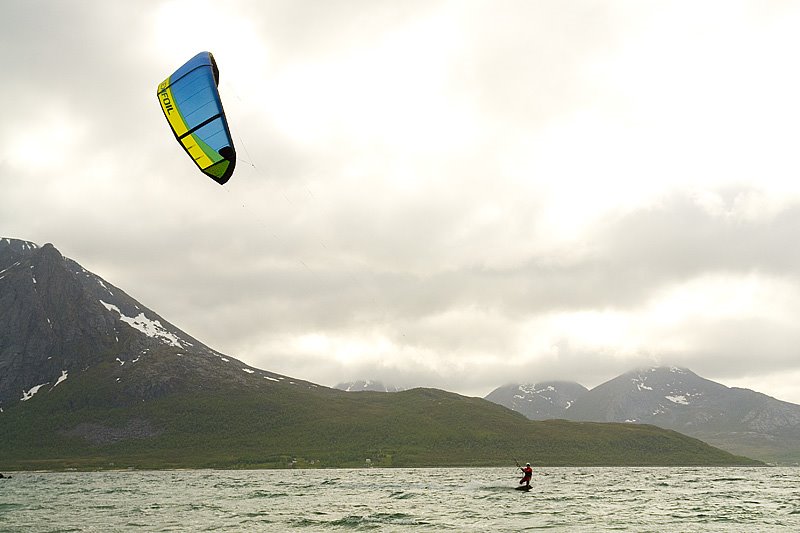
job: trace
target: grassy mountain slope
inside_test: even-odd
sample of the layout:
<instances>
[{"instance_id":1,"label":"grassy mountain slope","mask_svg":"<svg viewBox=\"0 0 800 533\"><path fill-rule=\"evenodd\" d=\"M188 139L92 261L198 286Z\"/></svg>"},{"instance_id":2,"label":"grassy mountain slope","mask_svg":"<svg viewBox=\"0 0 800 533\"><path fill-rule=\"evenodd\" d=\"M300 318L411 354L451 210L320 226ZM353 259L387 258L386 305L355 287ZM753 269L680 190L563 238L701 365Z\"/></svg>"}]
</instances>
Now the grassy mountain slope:
<instances>
[{"instance_id":1,"label":"grassy mountain slope","mask_svg":"<svg viewBox=\"0 0 800 533\"><path fill-rule=\"evenodd\" d=\"M531 422L520 414L487 401L434 390L418 389L390 394L367 392L352 394L261 370L210 349L108 282L60 254L50 243L40 247L26 241L0 239L0 460L0 470L50 468L284 467L289 464L320 467L372 465L391 466L507 465L516 457L545 465L612 465L747 464L753 463L674 432L643 425Z\"/></svg>"},{"instance_id":2,"label":"grassy mountain slope","mask_svg":"<svg viewBox=\"0 0 800 533\"><path fill-rule=\"evenodd\" d=\"M284 467L294 460L298 466L329 467L363 466L368 458L375 466L417 466L504 465L518 458L544 465L700 465L755 464L678 433L644 425L585 423L561 421L536 422L488 401L430 389L415 389L390 395L366 392L356 395L300 382L232 387L199 382L169 395L118 407L103 407L110 391L107 378L101 369L84 372L81 376L0 415L0 470L82 468L169 468L202 467L241 468Z\"/></svg>"}]
</instances>

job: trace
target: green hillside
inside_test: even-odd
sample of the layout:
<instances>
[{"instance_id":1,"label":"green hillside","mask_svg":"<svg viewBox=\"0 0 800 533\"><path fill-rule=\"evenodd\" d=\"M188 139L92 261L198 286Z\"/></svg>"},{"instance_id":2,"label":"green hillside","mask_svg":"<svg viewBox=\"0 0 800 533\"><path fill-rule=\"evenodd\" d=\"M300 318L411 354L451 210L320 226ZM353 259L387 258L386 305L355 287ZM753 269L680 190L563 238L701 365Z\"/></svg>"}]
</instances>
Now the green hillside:
<instances>
[{"instance_id":1,"label":"green hillside","mask_svg":"<svg viewBox=\"0 0 800 533\"><path fill-rule=\"evenodd\" d=\"M644 425L587 423L560 421L534 422L515 412L479 398L470 398L433 389L416 389L399 393L347 393L299 381L264 384L245 379L238 387L202 380L182 382L179 391L148 400L130 400L118 392L102 364L46 393L0 413L0 471L23 469L172 468L284 468L291 464L300 467L350 467L366 465L396 467L509 465L516 458L540 465L707 465L756 464L675 432Z\"/></svg>"},{"instance_id":2,"label":"green hillside","mask_svg":"<svg viewBox=\"0 0 800 533\"><path fill-rule=\"evenodd\" d=\"M516 458L542 465L717 465L754 463L674 432L642 425L530 421L520 414L482 399L469 398L437 390L417 389L399 393L348 393L259 369L209 348L111 284L61 255L54 246L7 239L0 241L0 367L0 471L20 469L177 468L252 468L385 466L392 467L508 465Z\"/></svg>"}]
</instances>

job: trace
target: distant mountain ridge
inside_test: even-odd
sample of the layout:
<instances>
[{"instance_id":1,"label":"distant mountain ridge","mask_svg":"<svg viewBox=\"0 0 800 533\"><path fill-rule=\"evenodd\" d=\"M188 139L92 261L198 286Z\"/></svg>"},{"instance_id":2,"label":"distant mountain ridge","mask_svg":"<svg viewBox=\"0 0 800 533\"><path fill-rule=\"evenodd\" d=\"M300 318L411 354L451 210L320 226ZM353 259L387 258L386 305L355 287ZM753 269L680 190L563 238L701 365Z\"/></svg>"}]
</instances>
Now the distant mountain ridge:
<instances>
[{"instance_id":1,"label":"distant mountain ridge","mask_svg":"<svg viewBox=\"0 0 800 533\"><path fill-rule=\"evenodd\" d=\"M357 381L345 382L337 384L334 388L348 392L360 392L364 391L377 392L400 392L407 389L390 385L385 385L383 382L375 380L359 380Z\"/></svg>"},{"instance_id":2,"label":"distant mountain ridge","mask_svg":"<svg viewBox=\"0 0 800 533\"><path fill-rule=\"evenodd\" d=\"M582 396L588 392L587 388L575 382L556 381L524 385L517 384L507 385L497 388L484 398L488 400L510 408L523 414L531 420L540 420L566 418L565 414L575 403Z\"/></svg>"},{"instance_id":3,"label":"distant mountain ridge","mask_svg":"<svg viewBox=\"0 0 800 533\"><path fill-rule=\"evenodd\" d=\"M687 369L674 366L633 370L589 390L573 382L552 382L548 386L510 385L493 390L486 399L516 410L532 420L563 419L578 421L611 422L650 424L691 435L733 452L773 461L800 462L800 405L784 402L747 389L731 388L701 377Z\"/></svg>"},{"instance_id":4,"label":"distant mountain ridge","mask_svg":"<svg viewBox=\"0 0 800 533\"><path fill-rule=\"evenodd\" d=\"M510 457L536 457L539 465L594 465L755 464L750 459L738 457L676 432L645 426L529 421L520 414L490 402L433 389L417 389L389 394L353 394L262 370L207 347L102 278L62 255L53 245L3 238L0 246L0 471L18 469L176 468L191 467L242 468L301 466L442 466L507 464Z\"/></svg>"}]
</instances>

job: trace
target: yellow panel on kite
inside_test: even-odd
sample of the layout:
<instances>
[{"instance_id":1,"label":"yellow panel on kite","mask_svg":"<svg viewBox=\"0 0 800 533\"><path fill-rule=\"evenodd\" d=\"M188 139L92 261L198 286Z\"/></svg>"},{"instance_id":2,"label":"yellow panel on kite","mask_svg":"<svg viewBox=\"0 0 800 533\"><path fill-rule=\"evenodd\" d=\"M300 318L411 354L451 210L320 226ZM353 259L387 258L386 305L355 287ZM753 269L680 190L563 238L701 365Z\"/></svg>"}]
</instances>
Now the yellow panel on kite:
<instances>
[{"instance_id":1,"label":"yellow panel on kite","mask_svg":"<svg viewBox=\"0 0 800 533\"><path fill-rule=\"evenodd\" d=\"M230 178L235 168L236 154L217 87L219 74L214 58L209 52L202 52L191 59L158 86L157 93L164 114L177 140L194 161L200 170L220 184L226 183Z\"/></svg>"}]
</instances>

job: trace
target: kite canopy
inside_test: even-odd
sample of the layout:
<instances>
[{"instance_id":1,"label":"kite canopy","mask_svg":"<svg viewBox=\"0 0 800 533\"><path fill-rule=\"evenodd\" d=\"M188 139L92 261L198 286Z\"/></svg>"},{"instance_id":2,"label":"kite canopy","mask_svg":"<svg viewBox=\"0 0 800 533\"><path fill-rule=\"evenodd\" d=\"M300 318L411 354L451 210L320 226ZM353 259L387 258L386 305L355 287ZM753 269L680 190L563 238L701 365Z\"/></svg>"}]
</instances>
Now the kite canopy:
<instances>
[{"instance_id":1,"label":"kite canopy","mask_svg":"<svg viewBox=\"0 0 800 533\"><path fill-rule=\"evenodd\" d=\"M229 180L235 168L236 156L227 121L217 88L219 73L216 63L211 53L202 51L184 64L158 86L157 94L164 114L176 138L184 149L193 159L201 171L219 183L224 184Z\"/></svg>"}]
</instances>

